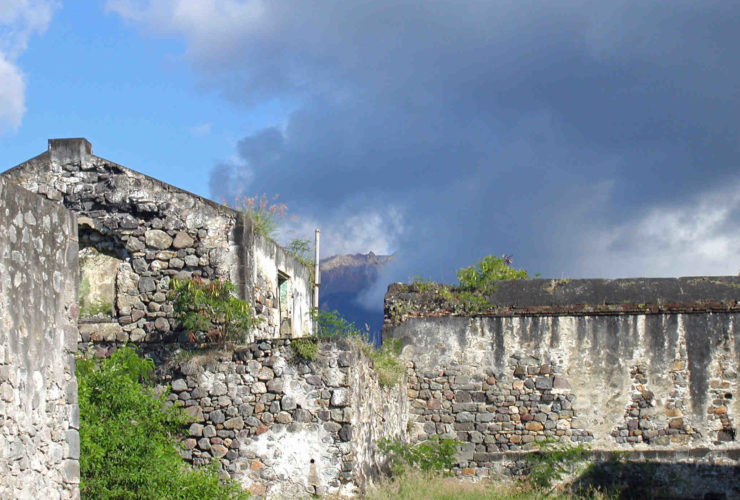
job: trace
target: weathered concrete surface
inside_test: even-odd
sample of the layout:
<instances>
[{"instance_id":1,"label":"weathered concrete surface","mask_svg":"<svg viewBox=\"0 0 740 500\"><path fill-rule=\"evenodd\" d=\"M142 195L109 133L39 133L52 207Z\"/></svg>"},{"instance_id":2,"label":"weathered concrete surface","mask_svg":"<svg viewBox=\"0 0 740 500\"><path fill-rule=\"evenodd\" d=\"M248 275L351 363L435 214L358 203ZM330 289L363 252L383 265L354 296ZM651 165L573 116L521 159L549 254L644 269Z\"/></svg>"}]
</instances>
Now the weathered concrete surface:
<instances>
[{"instance_id":1,"label":"weathered concrete surface","mask_svg":"<svg viewBox=\"0 0 740 500\"><path fill-rule=\"evenodd\" d=\"M557 410L552 409L554 399L542 402L549 410L535 412L544 414L557 425L549 429L529 429L491 430L497 435L541 435L559 435L574 437L575 429L588 431L595 446L603 447L683 445L714 447L732 446L736 418L740 411L740 404L734 395L738 393L738 314L711 314L713 315L487 318L429 318L408 320L389 333L403 342L403 358L413 361L416 374L454 372L455 380L451 381L452 401L460 399L459 390L469 383L485 393L472 412L498 412L499 406L487 393L501 391L501 396L525 396L550 397L559 392L572 395L573 399L565 417ZM518 387L517 380L534 382L534 387ZM521 444L508 442L503 449L518 449ZM621 435L620 430L640 431Z\"/></svg>"},{"instance_id":2,"label":"weathered concrete surface","mask_svg":"<svg viewBox=\"0 0 740 500\"><path fill-rule=\"evenodd\" d=\"M310 313L311 289L309 270L271 240L256 235L250 219L241 213L94 155L90 143L84 139L51 139L48 151L1 174L32 192L61 203L79 215L80 233L80 248L92 248L98 252L120 260L115 277L115 326L103 317L102 333L95 337L95 328L89 325L82 329L80 340L83 344L101 342L171 343L178 341L178 324L171 302L167 296L170 279L197 276L207 279L228 279L238 286L241 298L253 302L257 317L262 319L244 341L283 336L301 337L312 332ZM278 286L278 272L288 279L285 305L281 307Z\"/></svg>"},{"instance_id":3,"label":"weathered concrete surface","mask_svg":"<svg viewBox=\"0 0 740 500\"><path fill-rule=\"evenodd\" d=\"M476 316L465 316L453 311L435 288L417 294L410 285L391 285L386 296L386 321L383 338L398 338L403 344L402 357L410 362L408 395L412 438L420 441L435 433L464 440L457 471L462 474L488 474L496 471L504 453L536 449L536 442L549 438L570 442L586 442L594 450L662 451L660 459L670 461L671 451L691 455L691 450L704 449L717 460L732 476L738 468L737 420L740 416L740 314L737 310L740 293L740 279L731 277L661 280L562 280L560 285L547 280L500 282L493 297L496 305ZM619 309L596 308L616 304Z\"/></svg>"},{"instance_id":4,"label":"weathered concrete surface","mask_svg":"<svg viewBox=\"0 0 740 500\"><path fill-rule=\"evenodd\" d=\"M0 268L0 498L19 499L66 499L79 497L79 415L77 403L77 388L74 372L77 335L77 260L76 223L74 215L57 204L42 199L0 177Z\"/></svg>"},{"instance_id":5,"label":"weathered concrete surface","mask_svg":"<svg viewBox=\"0 0 740 500\"><path fill-rule=\"evenodd\" d=\"M170 398L173 403L183 405L195 421L183 443L182 456L200 466L218 457L231 476L256 495L272 498L304 498L311 495L348 495L360 492L367 482L377 476L382 459L377 450L378 439L399 437L406 431L407 419L404 385L388 388L380 387L370 361L354 344L342 341L321 343L318 359L308 362L296 357L289 339L260 341L235 351L204 353L181 363L174 376Z\"/></svg>"}]
</instances>

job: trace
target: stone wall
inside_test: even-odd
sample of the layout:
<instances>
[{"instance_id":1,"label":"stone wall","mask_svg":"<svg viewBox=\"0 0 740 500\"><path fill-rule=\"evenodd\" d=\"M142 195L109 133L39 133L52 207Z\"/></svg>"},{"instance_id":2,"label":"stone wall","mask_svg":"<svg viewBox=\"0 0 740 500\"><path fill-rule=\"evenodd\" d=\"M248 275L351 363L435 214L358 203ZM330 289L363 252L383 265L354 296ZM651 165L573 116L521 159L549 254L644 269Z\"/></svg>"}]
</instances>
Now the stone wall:
<instances>
[{"instance_id":1,"label":"stone wall","mask_svg":"<svg viewBox=\"0 0 740 500\"><path fill-rule=\"evenodd\" d=\"M203 353L181 362L172 379L170 400L183 406L195 421L183 443L182 456L196 464L205 464L218 457L228 473L255 494L278 498L291 498L318 495L355 493L364 486L367 480L378 473L380 459L376 455L378 439L400 437L405 431L407 422L405 390L402 386L387 388L379 386L371 361L356 347L344 341L321 343L318 359L308 362L296 356L288 339L263 341L232 351Z\"/></svg>"},{"instance_id":2,"label":"stone wall","mask_svg":"<svg viewBox=\"0 0 740 500\"><path fill-rule=\"evenodd\" d=\"M77 256L76 225L74 216L58 204L44 200L0 178L0 325L0 472L0 497L19 499L47 498L52 499L79 498L79 411L77 405L77 386L74 374L77 333Z\"/></svg>"},{"instance_id":3,"label":"stone wall","mask_svg":"<svg viewBox=\"0 0 740 500\"><path fill-rule=\"evenodd\" d=\"M403 341L402 356L414 365L409 371L408 395L414 439L423 439L432 434L452 435L466 443L459 457L458 472L471 475L489 473L504 452L534 449L534 443L548 438L570 442L585 442L594 450L682 450L698 448L721 451L739 449L736 434L740 412L738 371L740 367L740 278L725 277L672 280L596 280L503 282L491 299L492 307L474 316L458 312L437 286L419 293L413 286L391 285L386 296L386 324L383 335Z\"/></svg>"},{"instance_id":4,"label":"stone wall","mask_svg":"<svg viewBox=\"0 0 740 500\"><path fill-rule=\"evenodd\" d=\"M255 233L250 219L243 214L134 171L92 154L91 144L83 139L58 139L48 141L50 150L2 174L28 190L63 204L78 215L82 269L83 314L80 323L80 342L85 343L107 342L170 343L177 340L175 315L167 294L170 279L197 276L230 280L238 286L241 297L253 303L259 322L248 341L264 338L300 337L311 333L310 305L312 292L309 269L274 242ZM287 280L283 288L279 288L278 273ZM89 283L109 285L90 288Z\"/></svg>"}]
</instances>

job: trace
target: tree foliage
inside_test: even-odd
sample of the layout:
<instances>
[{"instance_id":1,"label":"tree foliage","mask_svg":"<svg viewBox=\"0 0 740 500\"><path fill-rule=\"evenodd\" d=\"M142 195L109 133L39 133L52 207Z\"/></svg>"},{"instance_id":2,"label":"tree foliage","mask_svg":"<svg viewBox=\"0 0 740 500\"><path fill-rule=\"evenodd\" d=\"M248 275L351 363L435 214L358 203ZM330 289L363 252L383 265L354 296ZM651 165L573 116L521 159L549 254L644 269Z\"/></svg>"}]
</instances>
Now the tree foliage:
<instances>
[{"instance_id":1,"label":"tree foliage","mask_svg":"<svg viewBox=\"0 0 740 500\"><path fill-rule=\"evenodd\" d=\"M176 448L176 434L184 430L187 420L180 407L166 407L166 394L157 394L151 384L154 365L151 360L141 358L131 349L125 347L117 350L109 359L101 361L78 359L76 373L79 387L80 431L81 444L80 461L81 477L80 490L83 498L96 499L194 499L210 498L239 499L249 497L234 483L220 481L215 467L194 469L185 464Z\"/></svg>"}]
</instances>

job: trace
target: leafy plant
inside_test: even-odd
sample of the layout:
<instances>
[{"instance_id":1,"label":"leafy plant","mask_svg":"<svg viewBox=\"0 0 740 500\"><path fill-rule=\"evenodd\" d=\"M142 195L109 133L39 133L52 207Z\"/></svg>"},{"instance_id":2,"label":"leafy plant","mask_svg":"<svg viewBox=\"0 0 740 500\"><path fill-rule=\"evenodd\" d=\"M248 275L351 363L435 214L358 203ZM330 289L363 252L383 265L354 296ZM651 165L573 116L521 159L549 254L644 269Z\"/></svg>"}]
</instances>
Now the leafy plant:
<instances>
[{"instance_id":1,"label":"leafy plant","mask_svg":"<svg viewBox=\"0 0 740 500\"><path fill-rule=\"evenodd\" d=\"M274 239L278 232L279 225L278 220L285 217L287 210L287 205L280 203L275 203L279 195L275 195L270 201L264 193L260 196L249 197L243 196L236 198L235 208L247 214L253 222L254 231L261 236Z\"/></svg>"},{"instance_id":2,"label":"leafy plant","mask_svg":"<svg viewBox=\"0 0 740 500\"><path fill-rule=\"evenodd\" d=\"M335 311L314 310L312 313L315 329L315 335L320 338L350 337L365 338L365 333L358 329L355 324L345 319L339 312Z\"/></svg>"},{"instance_id":3,"label":"leafy plant","mask_svg":"<svg viewBox=\"0 0 740 500\"><path fill-rule=\"evenodd\" d=\"M294 238L288 242L288 244L284 247L287 252L292 255L302 263L307 266L311 266L314 264L311 260L311 240Z\"/></svg>"},{"instance_id":4,"label":"leafy plant","mask_svg":"<svg viewBox=\"0 0 740 500\"><path fill-rule=\"evenodd\" d=\"M458 293L456 299L459 306L462 312L474 314L482 311L492 306L486 297L467 290L463 290Z\"/></svg>"},{"instance_id":5,"label":"leafy plant","mask_svg":"<svg viewBox=\"0 0 740 500\"><path fill-rule=\"evenodd\" d=\"M80 415L80 490L82 498L97 499L194 499L209 498L242 499L248 497L235 482L220 482L216 463L205 469L194 469L183 462L176 448L175 435L184 430L188 419L179 407L166 407L166 394L157 394L152 385L153 361L139 357L131 348L123 347L106 360L78 359L76 367Z\"/></svg>"},{"instance_id":6,"label":"leafy plant","mask_svg":"<svg viewBox=\"0 0 740 500\"><path fill-rule=\"evenodd\" d=\"M301 338L293 339L291 343L297 355L304 360L316 360L319 351L318 346L318 339L309 337L307 338Z\"/></svg>"},{"instance_id":7,"label":"leafy plant","mask_svg":"<svg viewBox=\"0 0 740 500\"><path fill-rule=\"evenodd\" d=\"M526 479L536 487L543 488L551 487L556 482L574 471L578 465L588 460L588 449L582 442L576 446L560 441L546 440L539 443L540 450L526 455L525 459Z\"/></svg>"},{"instance_id":8,"label":"leafy plant","mask_svg":"<svg viewBox=\"0 0 740 500\"><path fill-rule=\"evenodd\" d=\"M315 264L311 258L311 245L310 240L304 239L296 239L289 240L289 243L284 248L288 254L293 256L302 264L308 268L311 284L315 285Z\"/></svg>"},{"instance_id":9,"label":"leafy plant","mask_svg":"<svg viewBox=\"0 0 740 500\"><path fill-rule=\"evenodd\" d=\"M425 441L413 445L396 440L390 440L384 439L379 442L379 450L388 455L394 475L401 475L408 469L418 469L424 472L436 471L443 472L449 472L456 462L456 455L457 449L462 443L454 439L444 438L438 435L434 435Z\"/></svg>"},{"instance_id":10,"label":"leafy plant","mask_svg":"<svg viewBox=\"0 0 740 500\"><path fill-rule=\"evenodd\" d=\"M195 342L197 332L204 332L207 339L212 342L243 341L246 335L256 322L249 303L235 297L236 289L232 282L219 280L207 281L196 277L184 280L173 278L170 282L170 288L174 297L174 309L185 330L189 332L190 340Z\"/></svg>"},{"instance_id":11,"label":"leafy plant","mask_svg":"<svg viewBox=\"0 0 740 500\"><path fill-rule=\"evenodd\" d=\"M489 255L476 264L461 269L456 273L460 284L456 290L445 286L438 287L439 293L453 308L459 312L470 314L478 313L491 307L487 297L495 291L496 282L503 280L529 279L528 273L524 270L518 270L511 267L511 256L496 257Z\"/></svg>"},{"instance_id":12,"label":"leafy plant","mask_svg":"<svg viewBox=\"0 0 740 500\"><path fill-rule=\"evenodd\" d=\"M405 371L405 367L399 357L401 346L400 339L389 339L385 341L380 349L376 349L367 339L367 333L360 330L353 323L346 320L336 311L329 311L315 310L313 313L315 336L298 339L293 339L292 344L297 354L301 359L312 360L318 356L318 347L321 340L341 337L346 338L355 343L373 362L374 369L378 375L379 384L385 386L395 385L400 380Z\"/></svg>"},{"instance_id":13,"label":"leafy plant","mask_svg":"<svg viewBox=\"0 0 740 500\"><path fill-rule=\"evenodd\" d=\"M511 266L511 256L495 257L490 255L483 258L480 262L465 268L461 269L456 273L461 287L470 291L476 291L486 293L493 293L496 281L506 280L529 279L528 273L524 270L517 270Z\"/></svg>"},{"instance_id":14,"label":"leafy plant","mask_svg":"<svg viewBox=\"0 0 740 500\"><path fill-rule=\"evenodd\" d=\"M83 318L92 317L100 314L107 315L112 314L112 303L99 298L91 303L87 303L82 305L80 309L80 317Z\"/></svg>"}]
</instances>

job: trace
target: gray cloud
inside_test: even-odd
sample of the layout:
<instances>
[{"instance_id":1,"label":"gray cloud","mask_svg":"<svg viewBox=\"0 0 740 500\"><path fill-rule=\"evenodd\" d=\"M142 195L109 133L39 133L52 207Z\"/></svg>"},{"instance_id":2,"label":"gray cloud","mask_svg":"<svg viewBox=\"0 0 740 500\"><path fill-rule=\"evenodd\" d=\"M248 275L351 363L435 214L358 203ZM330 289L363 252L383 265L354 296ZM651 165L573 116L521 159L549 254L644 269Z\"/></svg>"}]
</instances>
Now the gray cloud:
<instances>
[{"instance_id":1,"label":"gray cloud","mask_svg":"<svg viewBox=\"0 0 740 500\"><path fill-rule=\"evenodd\" d=\"M454 270L488 254L514 253L516 264L547 276L614 276L736 273L740 267L740 230L735 226L739 200L727 186L738 186L740 74L735 47L740 46L740 10L730 2L642 2L482 2L241 2L222 0L207 8L182 1L110 2L108 8L150 29L187 38L191 63L201 71L204 84L216 87L237 105L246 106L262 99L281 99L296 103L289 120L244 137L237 146L237 158L218 164L210 174L213 197L233 197L237 192L278 194L307 224L320 223L342 251L397 251L399 259L382 280L404 280L415 274L453 281ZM695 238L682 234L691 227Z\"/></svg>"}]
</instances>

